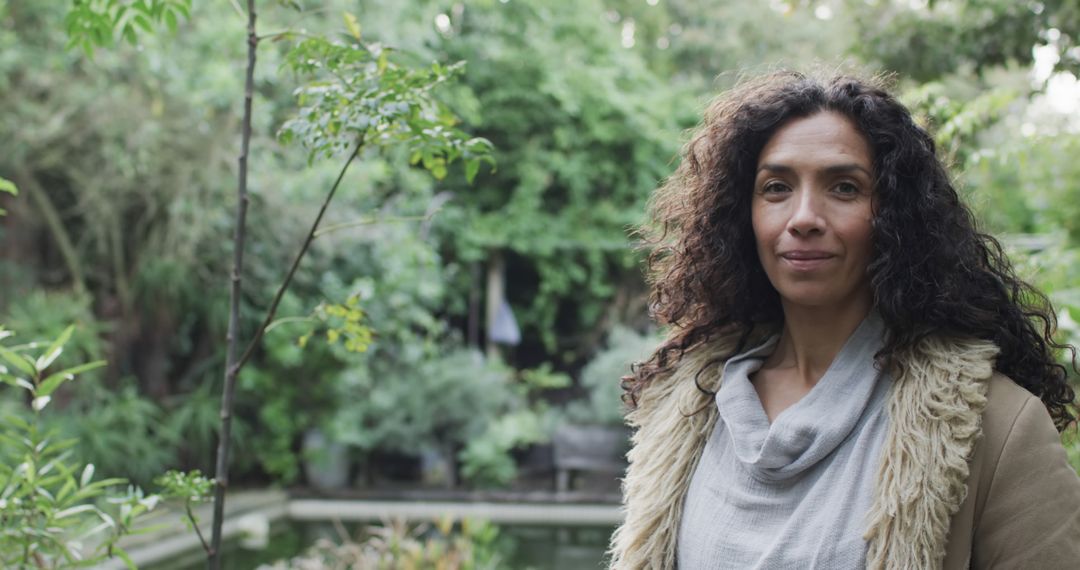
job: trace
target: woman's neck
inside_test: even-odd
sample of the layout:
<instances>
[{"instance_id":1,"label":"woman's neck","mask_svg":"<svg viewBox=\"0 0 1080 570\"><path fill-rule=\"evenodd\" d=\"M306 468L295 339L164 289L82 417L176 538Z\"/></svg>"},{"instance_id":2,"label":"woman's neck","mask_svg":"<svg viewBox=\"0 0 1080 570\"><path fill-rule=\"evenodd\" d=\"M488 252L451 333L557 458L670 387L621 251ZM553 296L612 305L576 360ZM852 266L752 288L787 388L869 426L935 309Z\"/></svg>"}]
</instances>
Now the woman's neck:
<instances>
[{"instance_id":1,"label":"woman's neck","mask_svg":"<svg viewBox=\"0 0 1080 570\"><path fill-rule=\"evenodd\" d=\"M783 303L785 322L776 348L763 365L766 369L785 369L807 387L812 387L824 374L851 335L872 309L872 299L868 297L839 307L807 307Z\"/></svg>"}]
</instances>

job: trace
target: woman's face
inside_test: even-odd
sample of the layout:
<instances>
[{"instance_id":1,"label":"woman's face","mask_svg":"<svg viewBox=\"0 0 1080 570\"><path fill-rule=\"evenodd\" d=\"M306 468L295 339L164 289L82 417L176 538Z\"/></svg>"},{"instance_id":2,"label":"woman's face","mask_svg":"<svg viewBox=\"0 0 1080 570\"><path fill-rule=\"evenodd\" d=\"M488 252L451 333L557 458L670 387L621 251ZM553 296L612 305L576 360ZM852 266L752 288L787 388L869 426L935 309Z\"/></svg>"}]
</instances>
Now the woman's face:
<instances>
[{"instance_id":1,"label":"woman's face","mask_svg":"<svg viewBox=\"0 0 1080 570\"><path fill-rule=\"evenodd\" d=\"M752 200L752 222L759 259L769 279L785 304L812 307L840 307L853 303L872 303L867 269L873 254L871 241L874 189L872 153L867 141L848 118L834 112L820 112L810 116L791 120L780 128L767 143L759 156Z\"/></svg>"}]
</instances>

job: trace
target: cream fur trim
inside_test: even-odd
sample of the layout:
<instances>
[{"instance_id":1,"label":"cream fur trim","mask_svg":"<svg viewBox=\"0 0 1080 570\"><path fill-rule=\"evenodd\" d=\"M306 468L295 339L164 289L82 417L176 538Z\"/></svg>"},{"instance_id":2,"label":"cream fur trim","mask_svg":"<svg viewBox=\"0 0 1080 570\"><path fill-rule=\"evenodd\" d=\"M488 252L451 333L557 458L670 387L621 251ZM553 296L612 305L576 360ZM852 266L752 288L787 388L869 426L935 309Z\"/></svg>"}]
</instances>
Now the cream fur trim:
<instances>
[{"instance_id":1,"label":"cream fur trim","mask_svg":"<svg viewBox=\"0 0 1080 570\"><path fill-rule=\"evenodd\" d=\"M890 426L878 470L875 498L867 517L869 524L864 538L868 540L867 569L929 569L942 567L950 519L959 509L967 494L966 480L969 474L969 460L981 431L981 416L987 401L988 381L993 372L992 363L999 350L990 342L926 339L919 345L917 353L906 359L908 370L894 381L888 407Z\"/></svg>"}]
</instances>

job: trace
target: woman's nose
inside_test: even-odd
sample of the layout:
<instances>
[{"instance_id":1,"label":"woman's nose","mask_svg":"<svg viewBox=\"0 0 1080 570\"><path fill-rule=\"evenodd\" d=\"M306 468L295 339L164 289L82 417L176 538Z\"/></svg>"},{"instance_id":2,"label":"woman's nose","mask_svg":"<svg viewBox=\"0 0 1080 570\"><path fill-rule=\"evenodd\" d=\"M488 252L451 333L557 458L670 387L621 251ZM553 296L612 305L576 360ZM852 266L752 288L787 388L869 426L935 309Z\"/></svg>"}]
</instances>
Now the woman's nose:
<instances>
[{"instance_id":1,"label":"woman's nose","mask_svg":"<svg viewBox=\"0 0 1080 570\"><path fill-rule=\"evenodd\" d=\"M788 226L788 231L795 235L805 236L814 233L822 233L824 226L821 210L822 206L820 197L810 189L803 189L796 194Z\"/></svg>"}]
</instances>

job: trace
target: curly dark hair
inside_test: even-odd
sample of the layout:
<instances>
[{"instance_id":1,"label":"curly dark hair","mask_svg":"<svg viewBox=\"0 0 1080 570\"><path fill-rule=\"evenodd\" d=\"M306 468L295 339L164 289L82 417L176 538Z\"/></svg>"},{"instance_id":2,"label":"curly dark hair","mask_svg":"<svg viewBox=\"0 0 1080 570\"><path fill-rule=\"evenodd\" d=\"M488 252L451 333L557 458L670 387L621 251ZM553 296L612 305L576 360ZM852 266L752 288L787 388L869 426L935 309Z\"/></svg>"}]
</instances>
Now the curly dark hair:
<instances>
[{"instance_id":1,"label":"curly dark hair","mask_svg":"<svg viewBox=\"0 0 1080 570\"><path fill-rule=\"evenodd\" d=\"M1048 298L1016 275L999 242L978 230L974 216L962 202L928 132L917 124L908 109L887 92L884 78L865 80L843 75L825 81L787 70L743 81L708 105L702 122L683 149L681 164L650 200L651 222L639 229L645 247L652 249L648 259L652 315L661 325L671 325L670 333L649 359L634 366L632 375L623 378L624 399L633 407L645 385L676 366L685 353L720 335L737 340L732 355L744 349L752 331L775 330L784 322L780 301L758 260L751 221L750 204L758 157L767 140L787 121L825 111L837 112L852 120L871 145L875 175L874 259L868 269L876 306L888 330L879 358L886 363L903 368L902 355L930 334L990 340L1000 348L995 368L1041 399L1060 431L1075 420L1070 409L1076 395L1067 382L1067 369L1055 360L1054 350L1069 350L1076 368L1076 349L1053 341L1056 319Z\"/></svg>"}]
</instances>

